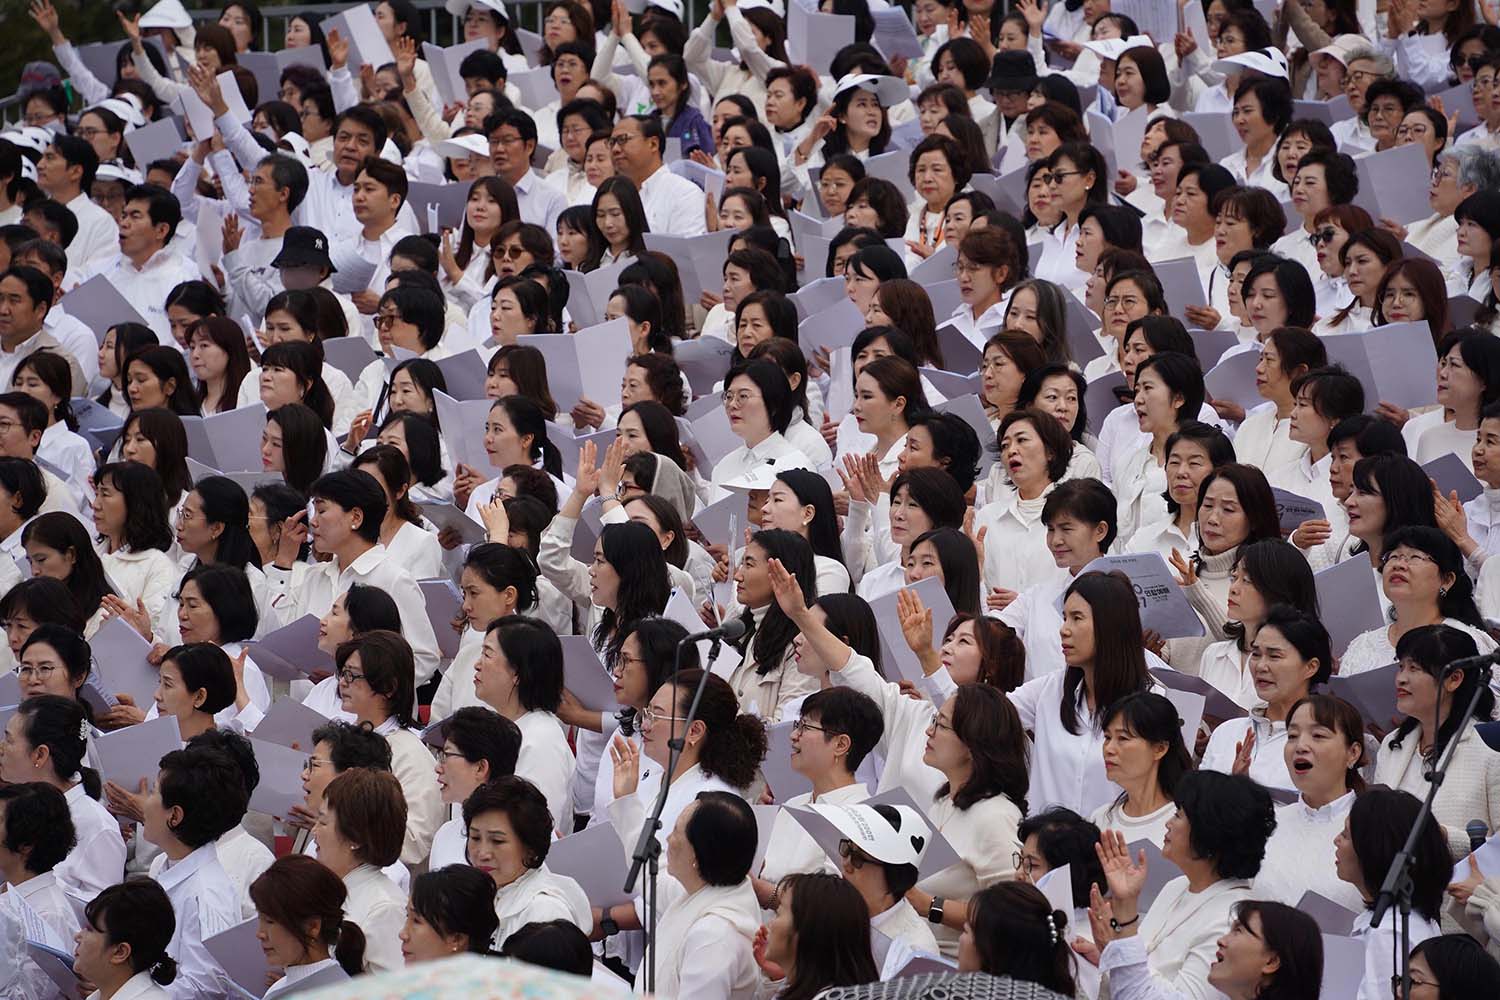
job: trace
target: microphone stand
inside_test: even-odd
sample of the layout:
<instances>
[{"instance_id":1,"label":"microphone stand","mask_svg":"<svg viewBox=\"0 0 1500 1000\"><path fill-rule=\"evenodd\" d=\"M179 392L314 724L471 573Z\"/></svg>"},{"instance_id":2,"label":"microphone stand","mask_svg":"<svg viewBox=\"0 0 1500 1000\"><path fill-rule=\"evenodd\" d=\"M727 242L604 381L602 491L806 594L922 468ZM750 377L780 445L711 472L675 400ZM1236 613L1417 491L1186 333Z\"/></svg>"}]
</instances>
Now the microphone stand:
<instances>
[{"instance_id":1,"label":"microphone stand","mask_svg":"<svg viewBox=\"0 0 1500 1000\"><path fill-rule=\"evenodd\" d=\"M1400 933L1399 976L1393 976L1393 985L1399 984L1398 1000L1410 1000L1412 984L1410 970L1410 919L1414 888L1410 872L1417 841L1426 823L1431 820L1434 801L1453 759L1460 736L1475 714L1479 700L1491 682L1492 664L1487 662L1475 668L1478 682L1460 717L1460 723L1436 765L1427 776L1429 787L1425 799L1402 848L1392 861L1375 901L1370 927L1378 927L1393 905L1397 909Z\"/></svg>"},{"instance_id":2,"label":"microphone stand","mask_svg":"<svg viewBox=\"0 0 1500 1000\"><path fill-rule=\"evenodd\" d=\"M671 737L668 742L669 756L651 813L641 830L624 887L624 892L633 893L643 866L646 870L646 879L641 892L645 913L643 924L645 977L642 984L646 993L654 992L656 983L658 871L661 848L656 836L669 792L672 777L685 746L685 735L697 715L710 670L705 665L693 696L679 737L673 720ZM674 688L679 672L684 647L695 640L687 636L678 643L674 656L673 676ZM719 654L722 636L712 637L707 663L711 665Z\"/></svg>"}]
</instances>

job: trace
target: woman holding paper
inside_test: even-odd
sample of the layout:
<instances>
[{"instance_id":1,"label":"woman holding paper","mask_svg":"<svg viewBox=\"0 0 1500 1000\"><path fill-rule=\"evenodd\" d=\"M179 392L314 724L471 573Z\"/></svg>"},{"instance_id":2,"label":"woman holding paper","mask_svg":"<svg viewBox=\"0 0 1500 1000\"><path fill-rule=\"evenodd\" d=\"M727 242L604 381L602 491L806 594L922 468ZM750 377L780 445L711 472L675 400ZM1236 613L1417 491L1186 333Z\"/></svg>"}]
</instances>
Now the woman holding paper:
<instances>
[{"instance_id":1,"label":"woman holding paper","mask_svg":"<svg viewBox=\"0 0 1500 1000\"><path fill-rule=\"evenodd\" d=\"M342 881L314 858L294 854L278 859L248 886L248 892L260 919L257 936L269 964L284 971L283 977L268 987L261 1000L272 1000L284 994L345 980L363 972L365 938L361 928L344 918L344 907L348 892Z\"/></svg>"},{"instance_id":2,"label":"woman holding paper","mask_svg":"<svg viewBox=\"0 0 1500 1000\"><path fill-rule=\"evenodd\" d=\"M167 952L176 928L172 901L157 882L147 879L136 879L128 882L107 884L97 896L91 895L85 906L83 924L76 941L74 967L78 975L97 986L87 1000L112 1000L117 997L133 1000L168 1000L173 995L165 988L174 982L178 965Z\"/></svg>"},{"instance_id":3,"label":"woman holding paper","mask_svg":"<svg viewBox=\"0 0 1500 1000\"><path fill-rule=\"evenodd\" d=\"M1295 702L1288 717L1284 758L1299 799L1277 807L1277 826L1266 846L1266 856L1253 887L1257 897L1295 906L1308 891L1316 893L1356 913L1364 906L1358 890L1337 876L1334 842L1358 794L1367 788L1360 771L1365 762L1363 720L1358 710L1347 702L1327 694L1315 694Z\"/></svg>"},{"instance_id":4,"label":"woman holding paper","mask_svg":"<svg viewBox=\"0 0 1500 1000\"><path fill-rule=\"evenodd\" d=\"M5 726L5 738L0 747L0 778L9 783L42 782L57 788L66 798L77 841L54 870L64 890L81 905L123 878L127 850L117 820L98 799L102 792L99 774L84 764L89 750L83 732L87 729L86 710L80 702L51 694L25 699Z\"/></svg>"},{"instance_id":5,"label":"woman holding paper","mask_svg":"<svg viewBox=\"0 0 1500 1000\"><path fill-rule=\"evenodd\" d=\"M1487 748L1473 728L1493 715L1495 696L1487 686L1480 690L1475 718L1460 729L1458 717L1483 683L1477 669L1449 669L1453 661L1487 651L1469 634L1445 624L1415 628L1397 642L1396 709L1404 717L1398 728L1383 740L1376 756L1372 782L1425 796L1428 790L1426 773L1454 742L1454 759L1434 801L1433 813L1456 860L1469 852L1469 837L1464 828L1471 820L1480 819L1492 828L1500 821L1500 758Z\"/></svg>"},{"instance_id":6,"label":"woman holding paper","mask_svg":"<svg viewBox=\"0 0 1500 1000\"><path fill-rule=\"evenodd\" d=\"M1358 1000L1380 1000L1392 992L1392 975L1403 949L1440 936L1444 891L1454 870L1442 828L1431 822L1423 822L1406 871L1412 884L1409 925L1392 908L1379 928L1370 927L1374 906L1384 880L1421 811L1421 801L1406 791L1387 788L1372 788L1356 798L1341 833L1336 837L1336 869L1339 877L1357 890L1364 903L1349 935L1365 943L1364 974L1357 993Z\"/></svg>"},{"instance_id":7,"label":"woman holding paper","mask_svg":"<svg viewBox=\"0 0 1500 1000\"><path fill-rule=\"evenodd\" d=\"M1102 721L1104 769L1110 780L1122 790L1114 802L1096 811L1090 820L1102 830L1119 831L1131 843L1146 839L1161 848L1168 825L1177 808L1172 795L1183 777L1194 769L1193 758L1185 744L1176 706L1163 695L1137 691L1111 705Z\"/></svg>"},{"instance_id":8,"label":"woman holding paper","mask_svg":"<svg viewBox=\"0 0 1500 1000\"><path fill-rule=\"evenodd\" d=\"M122 593L104 596L102 603L110 614L145 613L155 628L159 628L168 593L178 573L168 554L174 544L162 482L153 469L138 462L119 462L103 465L95 476L94 523L101 539L103 571Z\"/></svg>"},{"instance_id":9,"label":"woman holding paper","mask_svg":"<svg viewBox=\"0 0 1500 1000\"><path fill-rule=\"evenodd\" d=\"M410 645L397 633L376 630L340 645L335 656L343 711L354 714L358 723L385 737L392 751L392 771L399 781L406 804L405 835L400 857L409 865L416 865L427 858L434 834L443 821L441 798L433 768L432 755L415 730L414 667Z\"/></svg>"},{"instance_id":10,"label":"woman holding paper","mask_svg":"<svg viewBox=\"0 0 1500 1000\"><path fill-rule=\"evenodd\" d=\"M905 582L904 568L911 555L911 548L917 538L936 528L961 526L966 511L963 493L952 476L941 469L918 468L896 476L890 489L889 530L881 531L878 507L866 550L862 514L870 498L865 486L868 476L845 477L851 496L851 515L845 521L844 550L853 576L858 576L858 592L866 601L900 588Z\"/></svg>"},{"instance_id":11,"label":"woman holding paper","mask_svg":"<svg viewBox=\"0 0 1500 1000\"><path fill-rule=\"evenodd\" d=\"M1251 643L1249 667L1259 704L1251 708L1248 717L1224 721L1216 727L1202 758L1201 768L1229 773L1246 773L1267 788L1293 788L1283 749L1287 738L1286 720L1292 705L1326 682L1332 671L1333 660L1327 631L1311 613L1284 606L1271 607Z\"/></svg>"},{"instance_id":12,"label":"woman holding paper","mask_svg":"<svg viewBox=\"0 0 1500 1000\"><path fill-rule=\"evenodd\" d=\"M1473 590L1457 547L1436 527L1405 526L1393 529L1384 538L1379 562L1383 593L1390 602L1394 623L1367 631L1352 639L1340 662L1341 677L1381 668L1397 659L1396 648L1405 634L1421 626L1442 624L1468 634L1484 654L1497 647L1484 628L1484 621L1474 601Z\"/></svg>"}]
</instances>

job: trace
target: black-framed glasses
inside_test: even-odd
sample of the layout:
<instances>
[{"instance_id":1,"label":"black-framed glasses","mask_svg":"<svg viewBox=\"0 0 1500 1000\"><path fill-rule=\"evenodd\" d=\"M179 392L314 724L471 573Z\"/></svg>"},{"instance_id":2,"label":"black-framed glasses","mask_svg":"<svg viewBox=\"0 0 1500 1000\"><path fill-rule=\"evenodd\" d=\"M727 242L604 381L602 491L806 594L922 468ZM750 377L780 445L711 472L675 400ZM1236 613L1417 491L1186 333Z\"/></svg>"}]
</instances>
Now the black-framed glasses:
<instances>
[{"instance_id":1,"label":"black-framed glasses","mask_svg":"<svg viewBox=\"0 0 1500 1000\"><path fill-rule=\"evenodd\" d=\"M361 672L357 672L346 668L339 671L338 676L339 680L346 684L352 684L366 679L366 675Z\"/></svg>"},{"instance_id":2,"label":"black-framed glasses","mask_svg":"<svg viewBox=\"0 0 1500 1000\"><path fill-rule=\"evenodd\" d=\"M866 854L858 848L848 838L841 838L838 845L838 852L841 858L847 860L852 868L861 868L868 858Z\"/></svg>"},{"instance_id":3,"label":"black-framed glasses","mask_svg":"<svg viewBox=\"0 0 1500 1000\"><path fill-rule=\"evenodd\" d=\"M800 717L792 722L791 729L792 733L799 736L808 731L823 733L827 732L826 728L807 722Z\"/></svg>"}]
</instances>

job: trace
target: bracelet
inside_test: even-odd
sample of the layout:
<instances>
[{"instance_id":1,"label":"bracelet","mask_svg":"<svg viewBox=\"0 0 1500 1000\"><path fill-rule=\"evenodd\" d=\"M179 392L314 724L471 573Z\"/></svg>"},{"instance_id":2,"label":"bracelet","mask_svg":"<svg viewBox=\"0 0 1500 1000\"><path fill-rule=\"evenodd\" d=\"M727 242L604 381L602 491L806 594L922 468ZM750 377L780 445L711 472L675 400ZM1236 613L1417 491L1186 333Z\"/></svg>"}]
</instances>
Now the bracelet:
<instances>
[{"instance_id":1,"label":"bracelet","mask_svg":"<svg viewBox=\"0 0 1500 1000\"><path fill-rule=\"evenodd\" d=\"M1123 928L1136 924L1140 920L1140 915L1138 912L1137 915L1128 921L1119 921L1112 917L1109 922L1111 930L1117 931Z\"/></svg>"}]
</instances>

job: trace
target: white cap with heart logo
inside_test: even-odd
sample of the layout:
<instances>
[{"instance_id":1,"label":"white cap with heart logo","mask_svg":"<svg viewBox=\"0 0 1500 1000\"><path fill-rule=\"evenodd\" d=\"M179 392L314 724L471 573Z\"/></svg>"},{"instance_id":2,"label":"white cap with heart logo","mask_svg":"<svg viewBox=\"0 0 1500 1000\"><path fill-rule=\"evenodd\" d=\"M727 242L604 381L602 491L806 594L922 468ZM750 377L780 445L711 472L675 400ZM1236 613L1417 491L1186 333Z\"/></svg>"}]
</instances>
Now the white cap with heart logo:
<instances>
[{"instance_id":1,"label":"white cap with heart logo","mask_svg":"<svg viewBox=\"0 0 1500 1000\"><path fill-rule=\"evenodd\" d=\"M905 805L825 804L817 803L809 807L833 825L851 844L870 857L887 864L906 864L917 865L932 834L926 820L915 810Z\"/></svg>"}]
</instances>

